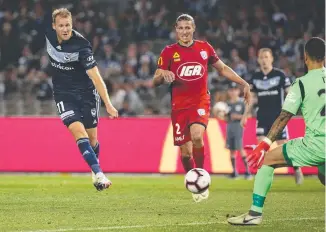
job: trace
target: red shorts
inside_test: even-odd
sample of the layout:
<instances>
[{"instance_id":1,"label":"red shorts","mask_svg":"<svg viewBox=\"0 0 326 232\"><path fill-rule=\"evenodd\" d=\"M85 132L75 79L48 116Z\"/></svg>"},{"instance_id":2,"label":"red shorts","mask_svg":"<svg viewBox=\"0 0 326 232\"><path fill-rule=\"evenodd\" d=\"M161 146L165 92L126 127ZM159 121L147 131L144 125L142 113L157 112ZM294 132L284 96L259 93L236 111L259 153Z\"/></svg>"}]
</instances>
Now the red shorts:
<instances>
[{"instance_id":1,"label":"red shorts","mask_svg":"<svg viewBox=\"0 0 326 232\"><path fill-rule=\"evenodd\" d=\"M173 127L174 143L175 146L180 146L189 141L191 141L190 130L190 126L195 123L202 124L206 128L207 126L210 114L210 104L204 104L200 106L194 106L190 108L186 109L178 110L172 110L171 114L171 118Z\"/></svg>"}]
</instances>

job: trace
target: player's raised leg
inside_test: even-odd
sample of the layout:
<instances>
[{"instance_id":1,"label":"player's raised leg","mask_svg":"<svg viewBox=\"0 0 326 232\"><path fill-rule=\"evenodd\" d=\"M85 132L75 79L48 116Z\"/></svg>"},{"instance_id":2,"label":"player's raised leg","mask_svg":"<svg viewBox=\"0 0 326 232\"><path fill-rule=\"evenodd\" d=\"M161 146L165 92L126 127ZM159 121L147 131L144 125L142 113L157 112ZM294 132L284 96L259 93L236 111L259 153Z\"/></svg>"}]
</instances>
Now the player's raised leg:
<instances>
[{"instance_id":1,"label":"player's raised leg","mask_svg":"<svg viewBox=\"0 0 326 232\"><path fill-rule=\"evenodd\" d=\"M266 196L270 189L273 180L274 172L275 167L286 166L287 164L282 151L282 146L278 146L278 147L267 153L265 158L264 163L257 173L255 178L253 196L253 200L252 205L249 212L244 214L237 217L232 217L228 219L228 222L233 225L259 225L262 221L262 216L263 208Z\"/></svg>"},{"instance_id":2,"label":"player's raised leg","mask_svg":"<svg viewBox=\"0 0 326 232\"><path fill-rule=\"evenodd\" d=\"M206 127L206 125L204 126L203 124L199 123L192 123L190 127L190 135L193 146L193 155L195 163L197 168L203 168L204 166L205 151L204 150L204 142L203 138Z\"/></svg>"},{"instance_id":3,"label":"player's raised leg","mask_svg":"<svg viewBox=\"0 0 326 232\"><path fill-rule=\"evenodd\" d=\"M68 128L74 137L76 141L81 154L95 175L97 181L96 186L97 190L102 190L109 187L112 183L105 176L99 164L98 160L94 151L91 145L88 135L84 126L81 122L77 121L72 123L68 126Z\"/></svg>"}]
</instances>

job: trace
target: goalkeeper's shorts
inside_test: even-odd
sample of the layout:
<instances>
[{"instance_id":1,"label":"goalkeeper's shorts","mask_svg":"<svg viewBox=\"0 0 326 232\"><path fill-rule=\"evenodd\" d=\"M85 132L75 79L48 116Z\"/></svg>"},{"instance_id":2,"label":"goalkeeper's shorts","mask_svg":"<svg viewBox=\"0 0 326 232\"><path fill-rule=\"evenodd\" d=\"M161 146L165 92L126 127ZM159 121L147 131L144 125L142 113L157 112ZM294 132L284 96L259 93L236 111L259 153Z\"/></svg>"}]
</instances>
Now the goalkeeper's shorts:
<instances>
[{"instance_id":1,"label":"goalkeeper's shorts","mask_svg":"<svg viewBox=\"0 0 326 232\"><path fill-rule=\"evenodd\" d=\"M320 173L322 173L325 175L325 137L317 137L313 138L305 137L294 139L289 141L283 145L283 154L286 161L289 166L297 167L310 166L314 166L318 167Z\"/></svg>"}]
</instances>

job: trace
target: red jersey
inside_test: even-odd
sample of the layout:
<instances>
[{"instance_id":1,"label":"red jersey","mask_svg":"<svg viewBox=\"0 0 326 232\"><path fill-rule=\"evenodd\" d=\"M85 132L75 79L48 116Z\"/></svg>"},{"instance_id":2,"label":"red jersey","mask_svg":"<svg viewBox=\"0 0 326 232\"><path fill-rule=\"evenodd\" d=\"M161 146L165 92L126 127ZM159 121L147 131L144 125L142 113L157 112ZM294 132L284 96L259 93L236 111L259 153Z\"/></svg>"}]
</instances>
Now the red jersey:
<instances>
[{"instance_id":1,"label":"red jersey","mask_svg":"<svg viewBox=\"0 0 326 232\"><path fill-rule=\"evenodd\" d=\"M175 75L175 81L171 84L172 90L171 100L172 106L172 110L186 109L192 106L210 102L210 97L208 89L208 65L216 63L219 59L212 46L208 42L204 41L194 40L193 44L188 47L183 46L178 43L166 46L163 50L158 60L158 68L172 71Z\"/></svg>"}]
</instances>

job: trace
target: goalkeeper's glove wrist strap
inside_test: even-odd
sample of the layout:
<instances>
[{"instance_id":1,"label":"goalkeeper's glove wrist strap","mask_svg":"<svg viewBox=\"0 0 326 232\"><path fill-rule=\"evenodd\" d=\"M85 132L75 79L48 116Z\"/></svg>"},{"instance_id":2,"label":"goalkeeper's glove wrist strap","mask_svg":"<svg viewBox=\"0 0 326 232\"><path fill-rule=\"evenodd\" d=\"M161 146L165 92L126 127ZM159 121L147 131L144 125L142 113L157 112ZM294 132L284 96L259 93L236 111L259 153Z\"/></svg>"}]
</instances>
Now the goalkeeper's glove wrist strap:
<instances>
[{"instance_id":1,"label":"goalkeeper's glove wrist strap","mask_svg":"<svg viewBox=\"0 0 326 232\"><path fill-rule=\"evenodd\" d=\"M265 137L262 141L268 145L269 146L271 146L272 142L269 138Z\"/></svg>"}]
</instances>

